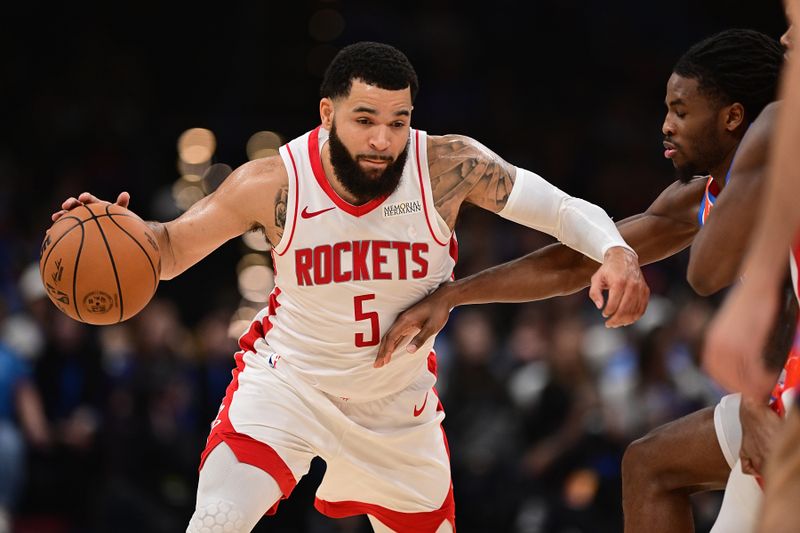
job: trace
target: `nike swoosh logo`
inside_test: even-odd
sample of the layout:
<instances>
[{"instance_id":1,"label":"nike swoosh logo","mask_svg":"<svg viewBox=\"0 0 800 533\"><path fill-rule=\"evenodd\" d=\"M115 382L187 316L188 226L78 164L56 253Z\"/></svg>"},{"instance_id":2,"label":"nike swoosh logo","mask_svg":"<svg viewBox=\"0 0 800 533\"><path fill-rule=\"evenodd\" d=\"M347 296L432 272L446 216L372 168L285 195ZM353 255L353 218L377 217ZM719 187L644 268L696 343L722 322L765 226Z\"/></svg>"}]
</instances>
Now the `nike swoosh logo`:
<instances>
[{"instance_id":1,"label":"nike swoosh logo","mask_svg":"<svg viewBox=\"0 0 800 533\"><path fill-rule=\"evenodd\" d=\"M306 206L301 213L301 217L304 219L309 219L333 209L336 207L331 207L317 211L308 211L308 207Z\"/></svg>"},{"instance_id":2,"label":"nike swoosh logo","mask_svg":"<svg viewBox=\"0 0 800 533\"><path fill-rule=\"evenodd\" d=\"M414 417L418 417L423 411L426 405L428 397L428 393L426 392L425 398L423 404L418 410L415 403L413 415Z\"/></svg>"}]
</instances>

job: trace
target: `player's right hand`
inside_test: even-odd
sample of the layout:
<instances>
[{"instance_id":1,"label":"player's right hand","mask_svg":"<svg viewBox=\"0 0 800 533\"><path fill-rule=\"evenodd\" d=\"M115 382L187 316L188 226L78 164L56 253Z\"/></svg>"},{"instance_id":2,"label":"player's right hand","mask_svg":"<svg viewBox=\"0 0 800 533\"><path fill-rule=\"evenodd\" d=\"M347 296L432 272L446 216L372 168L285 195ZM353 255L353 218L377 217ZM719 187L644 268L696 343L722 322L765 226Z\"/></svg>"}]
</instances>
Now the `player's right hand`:
<instances>
[{"instance_id":1,"label":"player's right hand","mask_svg":"<svg viewBox=\"0 0 800 533\"><path fill-rule=\"evenodd\" d=\"M52 214L50 219L54 222L70 210L80 205L92 203L104 202L88 192L83 192L77 197L70 197L62 203L62 209ZM130 200L130 194L127 192L122 192L117 196L116 204L126 209Z\"/></svg>"},{"instance_id":2,"label":"player's right hand","mask_svg":"<svg viewBox=\"0 0 800 533\"><path fill-rule=\"evenodd\" d=\"M406 351L412 354L433 335L439 332L447 322L452 307L448 298L448 284L445 284L404 312L400 314L381 340L374 364L374 368L379 368L389 363L393 354L408 337L414 336L406 347Z\"/></svg>"},{"instance_id":3,"label":"player's right hand","mask_svg":"<svg viewBox=\"0 0 800 533\"><path fill-rule=\"evenodd\" d=\"M771 450L783 422L779 415L775 412L764 402L759 399L742 395L739 412L742 428L742 441L740 449L740 455L742 470L745 474L760 476L763 472L766 460L770 456Z\"/></svg>"}]
</instances>

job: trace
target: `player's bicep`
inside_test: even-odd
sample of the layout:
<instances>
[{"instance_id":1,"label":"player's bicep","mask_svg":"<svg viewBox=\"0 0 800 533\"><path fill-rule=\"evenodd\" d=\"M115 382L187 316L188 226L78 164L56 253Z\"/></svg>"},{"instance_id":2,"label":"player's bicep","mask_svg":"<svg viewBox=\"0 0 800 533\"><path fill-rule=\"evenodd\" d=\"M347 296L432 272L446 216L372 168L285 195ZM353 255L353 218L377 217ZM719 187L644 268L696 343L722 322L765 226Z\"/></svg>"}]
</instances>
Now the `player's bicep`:
<instances>
[{"instance_id":1,"label":"player's bicep","mask_svg":"<svg viewBox=\"0 0 800 533\"><path fill-rule=\"evenodd\" d=\"M255 228L275 228L276 207L284 196L281 191L286 185L269 174L263 166L248 164L236 170L210 195L200 200L178 218L164 225L174 261L172 275L176 275L195 264L227 241Z\"/></svg>"}]
</instances>

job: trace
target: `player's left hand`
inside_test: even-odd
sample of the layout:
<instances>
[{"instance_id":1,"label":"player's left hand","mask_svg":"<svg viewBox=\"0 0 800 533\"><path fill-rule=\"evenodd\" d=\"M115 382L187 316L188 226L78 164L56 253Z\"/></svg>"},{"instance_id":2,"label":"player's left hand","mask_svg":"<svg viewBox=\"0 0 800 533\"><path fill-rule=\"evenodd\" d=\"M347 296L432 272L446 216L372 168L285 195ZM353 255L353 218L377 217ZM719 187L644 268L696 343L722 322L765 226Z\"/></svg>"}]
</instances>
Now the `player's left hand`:
<instances>
[{"instance_id":1,"label":"player's left hand","mask_svg":"<svg viewBox=\"0 0 800 533\"><path fill-rule=\"evenodd\" d=\"M742 396L739 413L742 426L742 441L740 452L742 471L747 474L758 476L762 474L766 461L770 454L773 444L782 424L782 418L761 400L746 396Z\"/></svg>"},{"instance_id":2,"label":"player's left hand","mask_svg":"<svg viewBox=\"0 0 800 533\"><path fill-rule=\"evenodd\" d=\"M640 318L646 310L649 298L650 291L641 272L636 254L626 248L618 247L613 247L606 252L603 263L591 278L591 286L589 292L590 298L598 309L602 309L602 314L606 319L606 327L619 327L631 324ZM608 290L608 298L604 305L603 290Z\"/></svg>"},{"instance_id":3,"label":"player's left hand","mask_svg":"<svg viewBox=\"0 0 800 533\"><path fill-rule=\"evenodd\" d=\"M404 312L400 314L381 340L374 364L374 368L379 368L389 363L393 354L405 339L414 336L406 347L406 352L415 353L419 347L433 335L439 332L447 322L452 306L448 299L448 290L449 284L444 284L435 291Z\"/></svg>"}]
</instances>

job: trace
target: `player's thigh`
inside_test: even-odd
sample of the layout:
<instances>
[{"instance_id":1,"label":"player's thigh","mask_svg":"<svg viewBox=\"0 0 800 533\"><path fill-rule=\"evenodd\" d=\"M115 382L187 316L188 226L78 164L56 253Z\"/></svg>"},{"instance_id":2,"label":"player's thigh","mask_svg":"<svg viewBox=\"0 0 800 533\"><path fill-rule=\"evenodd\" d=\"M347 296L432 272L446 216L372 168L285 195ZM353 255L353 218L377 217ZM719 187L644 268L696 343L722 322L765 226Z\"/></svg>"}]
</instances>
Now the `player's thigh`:
<instances>
[{"instance_id":1,"label":"player's thigh","mask_svg":"<svg viewBox=\"0 0 800 533\"><path fill-rule=\"evenodd\" d=\"M714 421L714 408L709 407L695 412L659 427L631 444L626 451L623 463L623 480L630 482L637 479L650 483L657 483L666 490L685 489L691 492L699 490L721 489L726 483L730 469L718 441Z\"/></svg>"}]
</instances>

